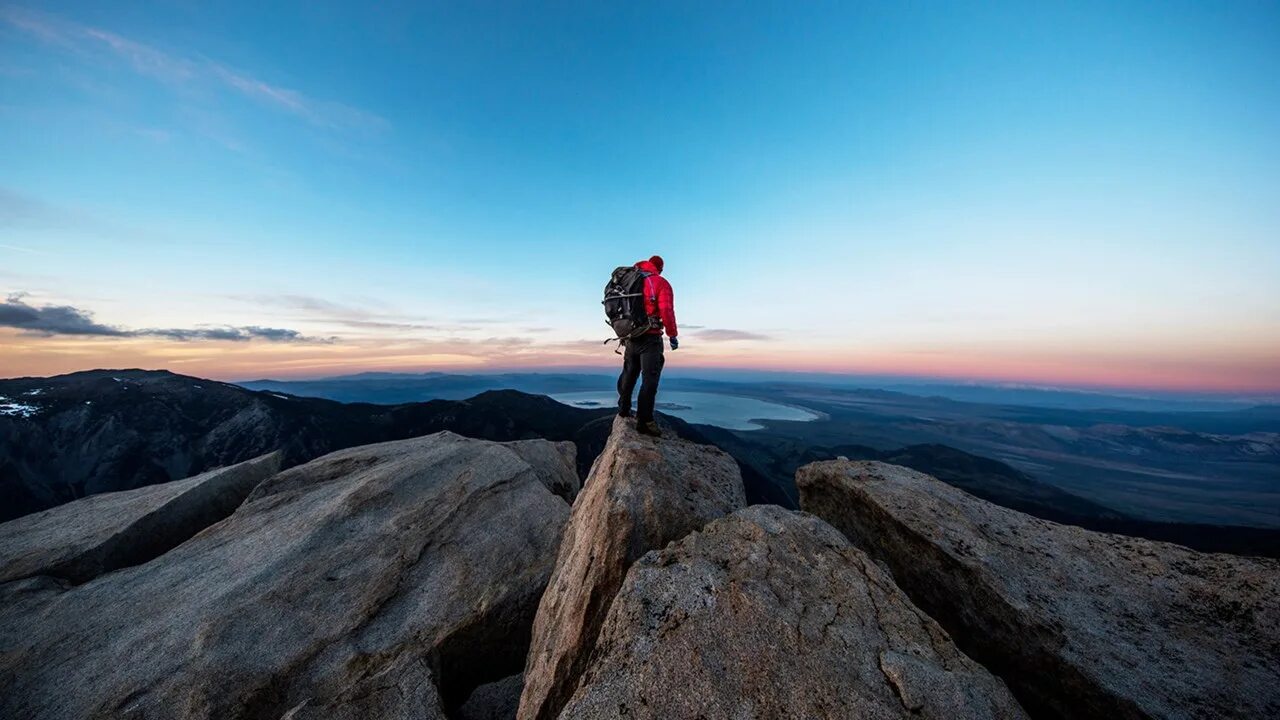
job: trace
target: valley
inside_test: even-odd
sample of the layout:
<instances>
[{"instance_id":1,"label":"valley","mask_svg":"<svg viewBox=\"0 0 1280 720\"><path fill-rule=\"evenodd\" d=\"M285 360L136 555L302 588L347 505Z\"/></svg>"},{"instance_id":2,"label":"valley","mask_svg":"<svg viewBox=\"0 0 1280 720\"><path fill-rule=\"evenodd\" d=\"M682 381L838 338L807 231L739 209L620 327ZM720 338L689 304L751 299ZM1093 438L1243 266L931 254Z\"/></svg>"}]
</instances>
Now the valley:
<instances>
[{"instance_id":1,"label":"valley","mask_svg":"<svg viewBox=\"0 0 1280 720\"><path fill-rule=\"evenodd\" d=\"M683 392L756 399L777 406L800 408L819 417L805 421L735 415L728 428L746 452L774 458L814 449L856 444L882 452L915 445L941 445L999 461L1039 481L1124 514L1150 521L1280 528L1280 406L1137 399L1052 391L982 391L969 387L895 385L898 391L800 380L721 381L678 376L664 381L660 401ZM400 375L350 376L317 381L260 381L245 383L246 387L362 402L410 402L500 386L532 393L592 398L603 404L611 395L613 376L581 373L516 373L495 375ZM784 488L790 484L789 471L773 476ZM1004 399L1004 404L958 398ZM903 388L917 393L938 392L953 396L909 394Z\"/></svg>"}]
</instances>

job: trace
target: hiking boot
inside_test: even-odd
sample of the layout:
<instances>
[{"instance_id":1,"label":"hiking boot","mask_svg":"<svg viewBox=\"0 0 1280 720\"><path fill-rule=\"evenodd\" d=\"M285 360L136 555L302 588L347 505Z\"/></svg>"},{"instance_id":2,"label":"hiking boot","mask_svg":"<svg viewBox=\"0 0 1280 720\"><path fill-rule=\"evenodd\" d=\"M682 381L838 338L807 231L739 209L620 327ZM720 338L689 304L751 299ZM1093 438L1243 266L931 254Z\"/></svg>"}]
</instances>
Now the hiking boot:
<instances>
[{"instance_id":1,"label":"hiking boot","mask_svg":"<svg viewBox=\"0 0 1280 720\"><path fill-rule=\"evenodd\" d=\"M663 437L660 429L656 422L652 421L647 421L649 422L637 423L637 431L641 434L657 438Z\"/></svg>"},{"instance_id":2,"label":"hiking boot","mask_svg":"<svg viewBox=\"0 0 1280 720\"><path fill-rule=\"evenodd\" d=\"M629 409L623 410L624 409L619 409L616 416L623 418L632 418L632 413Z\"/></svg>"}]
</instances>

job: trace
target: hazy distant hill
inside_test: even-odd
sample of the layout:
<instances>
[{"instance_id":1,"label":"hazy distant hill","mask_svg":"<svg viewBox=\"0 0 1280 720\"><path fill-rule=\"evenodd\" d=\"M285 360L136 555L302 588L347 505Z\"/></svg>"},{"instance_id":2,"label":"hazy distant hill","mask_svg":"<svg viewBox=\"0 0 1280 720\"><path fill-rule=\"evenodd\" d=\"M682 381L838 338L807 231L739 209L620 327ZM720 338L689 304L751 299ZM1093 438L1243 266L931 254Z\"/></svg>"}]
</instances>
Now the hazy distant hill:
<instances>
[{"instance_id":1,"label":"hazy distant hill","mask_svg":"<svg viewBox=\"0 0 1280 720\"><path fill-rule=\"evenodd\" d=\"M1280 404L1275 397L1251 401L1246 398L1186 393L1131 395L1063 389L936 383L877 377L861 377L824 374L719 370L708 376L707 371L671 367L664 373L663 385L670 389L717 391L746 388L819 388L836 392L918 398L929 402L950 401L974 407L1005 407L1008 412L1069 418L1074 411L1077 422L1110 416L1113 421L1144 425L1168 424L1217 432L1241 432L1250 427L1280 427ZM407 402L438 398L455 399L489 389L514 389L541 394L610 388L614 377L611 370L577 372L516 372L485 374L367 372L307 380L258 379L238 383L246 387L347 401ZM1204 420L1205 427L1184 424Z\"/></svg>"},{"instance_id":2,"label":"hazy distant hill","mask_svg":"<svg viewBox=\"0 0 1280 720\"><path fill-rule=\"evenodd\" d=\"M303 396L323 398L344 402L366 402L388 404L419 402L435 399L464 399L489 390L508 389L537 394L545 394L609 388L614 380L606 375L521 373L478 375L435 373L412 374L402 373L361 373L314 380L285 381L265 379L240 382L240 386L254 390L273 391Z\"/></svg>"}]
</instances>

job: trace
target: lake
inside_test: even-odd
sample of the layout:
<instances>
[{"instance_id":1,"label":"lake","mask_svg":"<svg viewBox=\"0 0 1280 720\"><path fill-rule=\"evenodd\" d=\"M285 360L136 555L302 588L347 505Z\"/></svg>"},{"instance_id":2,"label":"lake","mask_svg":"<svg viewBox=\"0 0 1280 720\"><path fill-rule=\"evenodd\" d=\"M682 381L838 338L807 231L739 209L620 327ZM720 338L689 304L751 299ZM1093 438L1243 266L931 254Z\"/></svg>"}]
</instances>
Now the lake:
<instances>
[{"instance_id":1,"label":"lake","mask_svg":"<svg viewBox=\"0 0 1280 720\"><path fill-rule=\"evenodd\" d=\"M687 422L712 425L733 430L755 430L764 427L753 420L813 421L821 417L818 413L800 407L746 397L702 392L659 391L657 407L659 411L681 418ZM582 408L612 408L616 406L617 394L610 392L590 391L552 394L552 398L564 404Z\"/></svg>"}]
</instances>

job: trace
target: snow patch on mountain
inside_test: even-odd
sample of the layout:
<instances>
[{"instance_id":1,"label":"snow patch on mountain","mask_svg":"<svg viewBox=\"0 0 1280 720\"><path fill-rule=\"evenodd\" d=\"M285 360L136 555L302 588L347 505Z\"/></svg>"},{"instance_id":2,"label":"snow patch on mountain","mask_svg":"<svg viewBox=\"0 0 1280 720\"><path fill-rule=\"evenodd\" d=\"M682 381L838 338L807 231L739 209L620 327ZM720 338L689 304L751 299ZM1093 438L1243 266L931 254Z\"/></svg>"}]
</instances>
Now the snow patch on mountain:
<instances>
[{"instance_id":1,"label":"snow patch on mountain","mask_svg":"<svg viewBox=\"0 0 1280 720\"><path fill-rule=\"evenodd\" d=\"M18 402L11 401L8 397L0 396L0 416L15 416L25 418L30 418L39 412L40 408L39 406Z\"/></svg>"}]
</instances>

